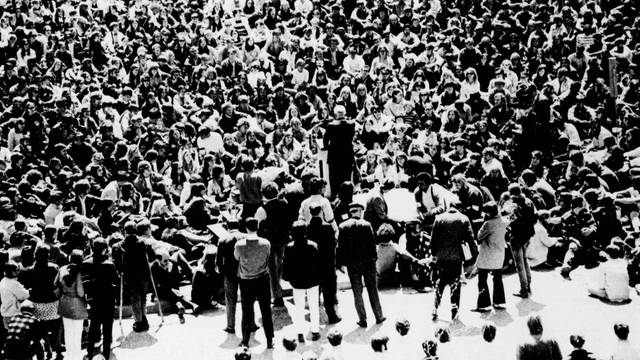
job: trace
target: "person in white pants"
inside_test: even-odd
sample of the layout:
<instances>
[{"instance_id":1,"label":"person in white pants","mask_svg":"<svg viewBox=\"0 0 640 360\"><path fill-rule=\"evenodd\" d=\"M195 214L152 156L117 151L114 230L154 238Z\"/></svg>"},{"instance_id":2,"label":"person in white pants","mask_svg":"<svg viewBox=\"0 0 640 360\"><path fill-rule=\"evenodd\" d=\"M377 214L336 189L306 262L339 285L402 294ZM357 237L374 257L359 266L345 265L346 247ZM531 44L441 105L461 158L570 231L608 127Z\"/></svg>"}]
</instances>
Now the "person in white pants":
<instances>
[{"instance_id":1,"label":"person in white pants","mask_svg":"<svg viewBox=\"0 0 640 360\"><path fill-rule=\"evenodd\" d=\"M297 221L293 225L291 232L292 241L286 246L283 267L283 279L289 282L293 289L293 294L295 305L295 313L292 317L294 322L294 326L298 333L298 342L305 342L305 297L309 304L312 338L312 342L320 339L319 326L319 261L320 257L317 244L307 239L306 234L306 227L305 223L301 221Z\"/></svg>"},{"instance_id":2,"label":"person in white pants","mask_svg":"<svg viewBox=\"0 0 640 360\"><path fill-rule=\"evenodd\" d=\"M81 343L83 328L83 321L88 318L88 313L85 298L85 294L80 271L83 259L82 251L78 250L74 250L69 257L69 264L60 268L56 283L61 292L61 296L59 304L58 311L63 319L64 335L66 350L65 359L72 360L82 360L84 356L82 355Z\"/></svg>"}]
</instances>

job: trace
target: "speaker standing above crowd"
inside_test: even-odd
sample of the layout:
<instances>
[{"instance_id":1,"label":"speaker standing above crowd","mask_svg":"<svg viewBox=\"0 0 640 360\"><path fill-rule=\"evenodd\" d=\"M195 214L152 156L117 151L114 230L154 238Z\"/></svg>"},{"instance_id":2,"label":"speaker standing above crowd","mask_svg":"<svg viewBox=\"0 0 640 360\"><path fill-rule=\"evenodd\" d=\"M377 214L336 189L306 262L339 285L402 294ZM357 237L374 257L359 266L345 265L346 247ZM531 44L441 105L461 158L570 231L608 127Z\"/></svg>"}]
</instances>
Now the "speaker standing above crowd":
<instances>
[{"instance_id":1,"label":"speaker standing above crowd","mask_svg":"<svg viewBox=\"0 0 640 360\"><path fill-rule=\"evenodd\" d=\"M354 0L324 2L315 0L202 0L158 1L0 0L0 263L4 277L0 283L1 316L11 341L4 350L15 353L14 317L24 325L29 352L41 358L66 351L69 358L82 358L80 321L89 320L88 355L94 355L102 333L103 356L109 356L114 313L131 304L136 332L148 331L147 296L167 304L184 323L186 309L196 314L226 305L228 333L234 333L238 288L242 296L242 345L248 345L257 327L251 308L259 301L268 347L274 345L271 306L284 307L283 276L293 287L297 312L306 298L312 303L312 341L318 340L319 291L330 323L338 323L349 304L338 305L336 271L344 270L350 279L360 326L368 326L361 290L366 287L377 324L386 320L378 286L399 286L437 292L432 317L436 320L443 288L451 287L453 320L460 315L459 301L466 276L480 275L477 311L500 311L509 300L501 283L502 270L516 270L520 280L519 297L535 296L536 283L530 267L555 268L569 282L576 267L596 268L589 294L613 302L629 301L630 287L640 284L640 181L640 73L640 7L632 0L539 0L534 2L438 0ZM300 341L306 338L299 313L294 318ZM491 271L494 283L491 297L486 279ZM428 357L433 358L437 349L425 342ZM182 285L193 283L190 299ZM304 269L303 258L316 267Z\"/></svg>"}]
</instances>

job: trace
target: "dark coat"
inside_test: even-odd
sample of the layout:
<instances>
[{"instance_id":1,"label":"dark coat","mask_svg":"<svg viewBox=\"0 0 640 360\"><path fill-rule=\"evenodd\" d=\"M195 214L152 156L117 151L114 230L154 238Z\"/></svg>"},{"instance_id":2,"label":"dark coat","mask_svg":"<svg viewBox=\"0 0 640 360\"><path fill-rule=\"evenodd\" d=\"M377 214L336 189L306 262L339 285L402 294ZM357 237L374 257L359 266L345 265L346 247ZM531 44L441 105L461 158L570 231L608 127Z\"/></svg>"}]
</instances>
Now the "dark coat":
<instances>
[{"instance_id":1,"label":"dark coat","mask_svg":"<svg viewBox=\"0 0 640 360\"><path fill-rule=\"evenodd\" d=\"M460 262L464 261L464 256L462 250L462 244L466 242L470 244L474 242L474 235L469 218L452 207L446 212L436 216L432 230L431 249L431 253L440 261L451 261Z\"/></svg>"},{"instance_id":2,"label":"dark coat","mask_svg":"<svg viewBox=\"0 0 640 360\"><path fill-rule=\"evenodd\" d=\"M307 289L319 285L320 263L320 258L317 244L309 241L303 241L302 243L296 242L292 242L286 245L283 266L283 279L289 282L294 289Z\"/></svg>"},{"instance_id":3,"label":"dark coat","mask_svg":"<svg viewBox=\"0 0 640 360\"><path fill-rule=\"evenodd\" d=\"M342 223L339 228L339 233L337 253L337 266L358 267L368 264L374 263L377 259L377 252L374 232L370 223L365 220L352 218Z\"/></svg>"}]
</instances>

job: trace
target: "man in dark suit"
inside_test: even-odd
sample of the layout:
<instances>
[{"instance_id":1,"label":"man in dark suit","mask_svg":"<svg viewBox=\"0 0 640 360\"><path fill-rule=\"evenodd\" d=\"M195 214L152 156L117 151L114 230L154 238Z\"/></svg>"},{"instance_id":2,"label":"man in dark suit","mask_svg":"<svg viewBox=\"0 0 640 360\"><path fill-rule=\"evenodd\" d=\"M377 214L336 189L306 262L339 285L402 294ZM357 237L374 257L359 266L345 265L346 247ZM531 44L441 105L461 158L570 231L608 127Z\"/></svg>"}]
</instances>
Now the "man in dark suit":
<instances>
[{"instance_id":1,"label":"man in dark suit","mask_svg":"<svg viewBox=\"0 0 640 360\"><path fill-rule=\"evenodd\" d=\"M352 174L354 158L353 145L353 139L355 132L355 126L353 122L349 121L345 118L346 111L343 105L337 105L334 110L336 120L328 124L326 133L324 137L324 147L328 150L327 159L329 170L329 179L332 194L336 194L339 187L344 181L350 181Z\"/></svg>"},{"instance_id":2,"label":"man in dark suit","mask_svg":"<svg viewBox=\"0 0 640 360\"><path fill-rule=\"evenodd\" d=\"M455 204L446 212L436 216L432 230L431 251L436 263L435 267L437 274L435 301L432 316L435 322L438 317L438 310L444 289L448 284L451 292L452 316L453 321L457 319L460 297L461 286L460 281L464 256L462 249L463 243L473 243L474 239L474 235L469 218L457 210L459 204Z\"/></svg>"},{"instance_id":3,"label":"man in dark suit","mask_svg":"<svg viewBox=\"0 0 640 360\"><path fill-rule=\"evenodd\" d=\"M320 287L323 297L325 310L327 314L329 323L334 324L340 322L342 318L338 315L337 308L337 291L336 262L336 234L332 226L323 221L322 206L318 203L313 203L310 207L311 220L307 226L307 236L309 240L315 242L318 246L320 257Z\"/></svg>"},{"instance_id":4,"label":"man in dark suit","mask_svg":"<svg viewBox=\"0 0 640 360\"><path fill-rule=\"evenodd\" d=\"M242 62L238 58L238 49L231 49L229 52L229 57L223 61L220 66L219 74L222 78L226 77L233 79L237 76L244 70Z\"/></svg>"},{"instance_id":5,"label":"man in dark suit","mask_svg":"<svg viewBox=\"0 0 640 360\"><path fill-rule=\"evenodd\" d=\"M88 217L92 217L98 215L97 213L100 207L101 201L98 197L88 194L90 189L90 185L88 181L83 179L79 181L74 184L74 191L75 195L74 202L74 206L78 214Z\"/></svg>"},{"instance_id":6,"label":"man in dark suit","mask_svg":"<svg viewBox=\"0 0 640 360\"><path fill-rule=\"evenodd\" d=\"M349 208L351 218L340 225L337 253L337 264L343 272L346 267L354 295L354 300L359 319L357 324L361 327L367 327L366 313L362 296L363 284L363 279L376 320L377 325L387 320L383 315L378 295L376 265L377 253L374 233L370 223L362 219L364 207L357 203L352 203Z\"/></svg>"}]
</instances>

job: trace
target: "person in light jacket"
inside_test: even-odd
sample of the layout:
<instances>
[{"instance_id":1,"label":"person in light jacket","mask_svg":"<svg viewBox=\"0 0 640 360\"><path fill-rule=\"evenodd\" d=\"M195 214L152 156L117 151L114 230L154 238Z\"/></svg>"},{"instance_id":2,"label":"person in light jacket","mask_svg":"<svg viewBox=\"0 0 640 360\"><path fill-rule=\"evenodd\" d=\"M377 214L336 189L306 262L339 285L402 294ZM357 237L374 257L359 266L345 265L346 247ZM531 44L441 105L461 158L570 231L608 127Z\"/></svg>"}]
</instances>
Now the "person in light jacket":
<instances>
[{"instance_id":1,"label":"person in light jacket","mask_svg":"<svg viewBox=\"0 0 640 360\"><path fill-rule=\"evenodd\" d=\"M291 234L293 241L286 246L283 268L283 278L290 283L293 288L293 294L295 305L294 323L298 333L298 342L305 342L304 332L305 296L309 304L312 337L312 341L316 341L320 338L319 327L319 298L320 256L317 244L307 239L306 232L306 225L301 221L296 221L291 230Z\"/></svg>"},{"instance_id":2,"label":"person in light jacket","mask_svg":"<svg viewBox=\"0 0 640 360\"><path fill-rule=\"evenodd\" d=\"M506 243L505 238L506 230L509 223L506 219L499 215L497 204L493 201L484 205L485 220L479 231L478 235L479 251L476 263L478 270L478 289L479 291L476 311L483 312L490 311L491 299L487 279L489 273L493 274L493 306L497 308L504 308L505 297L501 271L504 263Z\"/></svg>"},{"instance_id":3,"label":"person in light jacket","mask_svg":"<svg viewBox=\"0 0 640 360\"><path fill-rule=\"evenodd\" d=\"M590 295L613 302L623 302L629 300L629 277L627 269L627 263L623 256L624 252L618 245L609 245L605 250L609 260L600 265L598 274L595 283L587 289Z\"/></svg>"},{"instance_id":4,"label":"person in light jacket","mask_svg":"<svg viewBox=\"0 0 640 360\"><path fill-rule=\"evenodd\" d=\"M7 330L12 317L21 313L20 310L20 304L29 298L29 293L17 279L19 270L18 264L11 262L5 266L4 273L5 277L0 280L0 314L2 318L5 330Z\"/></svg>"},{"instance_id":5,"label":"person in light jacket","mask_svg":"<svg viewBox=\"0 0 640 360\"><path fill-rule=\"evenodd\" d=\"M85 297L85 293L81 276L81 268L83 261L83 255L81 250L73 250L69 257L69 264L60 268L56 282L61 294L58 311L63 320L64 330L64 337L66 348L66 358L73 360L83 360L81 345L84 320L88 318L88 312Z\"/></svg>"}]
</instances>

